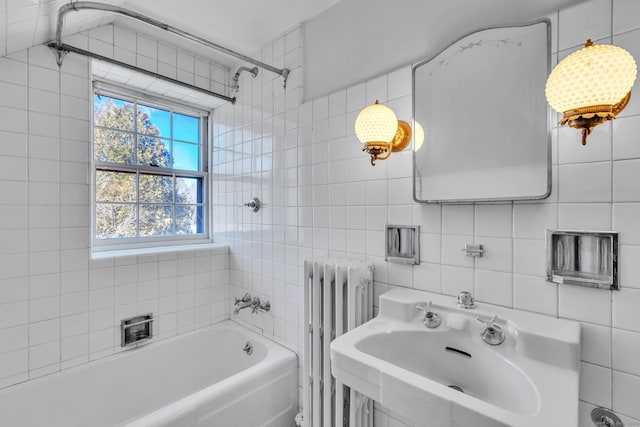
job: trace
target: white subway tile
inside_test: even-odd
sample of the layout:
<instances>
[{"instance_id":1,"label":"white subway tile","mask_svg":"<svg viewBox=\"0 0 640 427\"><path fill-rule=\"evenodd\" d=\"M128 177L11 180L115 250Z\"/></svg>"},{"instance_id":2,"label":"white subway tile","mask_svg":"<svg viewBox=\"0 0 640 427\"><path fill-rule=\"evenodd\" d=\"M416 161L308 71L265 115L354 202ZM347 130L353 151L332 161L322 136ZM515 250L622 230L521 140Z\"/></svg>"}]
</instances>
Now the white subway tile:
<instances>
[{"instance_id":1,"label":"white subway tile","mask_svg":"<svg viewBox=\"0 0 640 427\"><path fill-rule=\"evenodd\" d=\"M82 313L88 311L88 305L89 301L88 292L78 292L76 293L65 294L60 296L60 306L61 316L65 316Z\"/></svg>"},{"instance_id":2,"label":"white subway tile","mask_svg":"<svg viewBox=\"0 0 640 427\"><path fill-rule=\"evenodd\" d=\"M474 293L476 300L493 304L509 307L513 307L513 279L511 273L506 273L500 272L475 269L475 291Z\"/></svg>"},{"instance_id":3,"label":"white subway tile","mask_svg":"<svg viewBox=\"0 0 640 427\"><path fill-rule=\"evenodd\" d=\"M27 88L24 86L11 83L1 82L0 80L0 91L3 95L0 100L0 105L5 107L23 110L27 110L28 93Z\"/></svg>"},{"instance_id":4,"label":"white subway tile","mask_svg":"<svg viewBox=\"0 0 640 427\"><path fill-rule=\"evenodd\" d=\"M441 254L442 258L442 264L451 265L473 268L474 264L474 257L467 257L462 249L468 244L473 243L473 236L466 236L450 235L442 234L442 250Z\"/></svg>"},{"instance_id":5,"label":"white subway tile","mask_svg":"<svg viewBox=\"0 0 640 427\"><path fill-rule=\"evenodd\" d=\"M60 298L57 294L56 296L36 299L31 299L29 302L29 322L35 322L42 321L56 318L60 316Z\"/></svg>"},{"instance_id":6,"label":"white subway tile","mask_svg":"<svg viewBox=\"0 0 640 427\"><path fill-rule=\"evenodd\" d=\"M7 57L0 57L0 69L2 69L2 73L0 73L0 81L26 86L28 83L28 64L24 62L13 60Z\"/></svg>"},{"instance_id":7,"label":"white subway tile","mask_svg":"<svg viewBox=\"0 0 640 427\"><path fill-rule=\"evenodd\" d=\"M475 243L483 245L483 249L486 251L483 256L475 259L475 264L476 268L487 270L491 270L511 273L513 262L512 239L481 237L476 237Z\"/></svg>"},{"instance_id":8,"label":"white subway tile","mask_svg":"<svg viewBox=\"0 0 640 427\"><path fill-rule=\"evenodd\" d=\"M49 297L58 295L60 291L60 275L56 273L57 274L37 275L33 275L29 276L29 297L32 299Z\"/></svg>"},{"instance_id":9,"label":"white subway tile","mask_svg":"<svg viewBox=\"0 0 640 427\"><path fill-rule=\"evenodd\" d=\"M413 287L420 290L437 293L442 293L442 268L440 264L428 263L424 263L424 262L414 267Z\"/></svg>"},{"instance_id":10,"label":"white subway tile","mask_svg":"<svg viewBox=\"0 0 640 427\"><path fill-rule=\"evenodd\" d=\"M440 233L442 229L441 222L442 224L442 209L440 204L414 204L413 211L414 209L414 223L421 226L421 232L436 233Z\"/></svg>"},{"instance_id":11,"label":"white subway tile","mask_svg":"<svg viewBox=\"0 0 640 427\"><path fill-rule=\"evenodd\" d=\"M640 23L637 18L640 14L640 3L634 0L615 0L613 3L613 33L617 34L636 29L640 27Z\"/></svg>"},{"instance_id":12,"label":"white subway tile","mask_svg":"<svg viewBox=\"0 0 640 427\"><path fill-rule=\"evenodd\" d=\"M611 293L600 289L566 285L559 285L559 316L571 319L607 326L611 326ZM575 301L580 301L579 305Z\"/></svg>"},{"instance_id":13,"label":"white subway tile","mask_svg":"<svg viewBox=\"0 0 640 427\"><path fill-rule=\"evenodd\" d=\"M125 29L118 27L113 27L113 41L115 46L133 51L137 50L136 49L136 43L137 41L136 34Z\"/></svg>"},{"instance_id":14,"label":"white subway tile","mask_svg":"<svg viewBox=\"0 0 640 427\"><path fill-rule=\"evenodd\" d=\"M0 131L6 131L16 133L27 133L29 128L28 125L28 111L5 107L0 106Z\"/></svg>"},{"instance_id":15,"label":"white subway tile","mask_svg":"<svg viewBox=\"0 0 640 427\"><path fill-rule=\"evenodd\" d=\"M26 276L29 270L28 261L29 263L29 257L27 253L12 253L8 254L0 255L0 279L17 278Z\"/></svg>"},{"instance_id":16,"label":"white subway tile","mask_svg":"<svg viewBox=\"0 0 640 427\"><path fill-rule=\"evenodd\" d=\"M383 104L387 103L388 96L387 79L387 75L383 75L366 81L366 105L372 104L377 100Z\"/></svg>"},{"instance_id":17,"label":"white subway tile","mask_svg":"<svg viewBox=\"0 0 640 427\"><path fill-rule=\"evenodd\" d=\"M79 335L88 333L89 329L89 313L85 312L73 315L61 317L60 320L61 338L65 338Z\"/></svg>"},{"instance_id":18,"label":"white subway tile","mask_svg":"<svg viewBox=\"0 0 640 427\"><path fill-rule=\"evenodd\" d=\"M513 272L520 274L531 275L543 277L546 273L545 256L545 240L535 240L513 239Z\"/></svg>"},{"instance_id":19,"label":"white subway tile","mask_svg":"<svg viewBox=\"0 0 640 427\"><path fill-rule=\"evenodd\" d=\"M576 46L582 47L585 41L589 38L595 41L604 37L610 36L611 32L611 0L590 0L568 8L561 10L559 16L559 49L561 50Z\"/></svg>"},{"instance_id":20,"label":"white subway tile","mask_svg":"<svg viewBox=\"0 0 640 427\"><path fill-rule=\"evenodd\" d=\"M623 160L613 162L613 202L632 202L640 200L640 188L636 185L640 178L640 159L633 160Z\"/></svg>"},{"instance_id":21,"label":"white subway tile","mask_svg":"<svg viewBox=\"0 0 640 427\"><path fill-rule=\"evenodd\" d=\"M20 277L16 278L12 278L0 280L0 305L22 301L28 299L28 281L26 277Z\"/></svg>"},{"instance_id":22,"label":"white subway tile","mask_svg":"<svg viewBox=\"0 0 640 427\"><path fill-rule=\"evenodd\" d=\"M23 349L21 350L0 354L0 378L5 379L28 371L28 349Z\"/></svg>"},{"instance_id":23,"label":"white subway tile","mask_svg":"<svg viewBox=\"0 0 640 427\"><path fill-rule=\"evenodd\" d=\"M613 149L613 160L640 158L640 144L638 144L638 138L637 130L640 126L640 116L633 116L629 117L621 117L615 120L613 124L613 136L614 140Z\"/></svg>"},{"instance_id":24,"label":"white subway tile","mask_svg":"<svg viewBox=\"0 0 640 427\"><path fill-rule=\"evenodd\" d=\"M640 408L636 397L640 395L640 377L613 370L613 410L620 413L637 419L640 418Z\"/></svg>"},{"instance_id":25,"label":"white subway tile","mask_svg":"<svg viewBox=\"0 0 640 427\"><path fill-rule=\"evenodd\" d=\"M87 357L89 350L89 334L83 334L66 338L61 340L61 361L67 361L72 360L78 358Z\"/></svg>"},{"instance_id":26,"label":"white subway tile","mask_svg":"<svg viewBox=\"0 0 640 427\"><path fill-rule=\"evenodd\" d=\"M475 205L475 236L504 237L511 237L512 233L512 218L513 206L510 204L490 204L486 205Z\"/></svg>"},{"instance_id":27,"label":"white subway tile","mask_svg":"<svg viewBox=\"0 0 640 427\"><path fill-rule=\"evenodd\" d=\"M582 362L580 373L580 388L579 395L580 399L598 406L609 408L611 407L612 383L610 369L587 363Z\"/></svg>"},{"instance_id":28,"label":"white subway tile","mask_svg":"<svg viewBox=\"0 0 640 427\"><path fill-rule=\"evenodd\" d=\"M474 205L442 205L442 234L454 234L473 235L474 231Z\"/></svg>"},{"instance_id":29,"label":"white subway tile","mask_svg":"<svg viewBox=\"0 0 640 427\"><path fill-rule=\"evenodd\" d=\"M544 278L524 275L514 274L513 281L514 279L514 308L554 316L558 316L558 284L547 282Z\"/></svg>"},{"instance_id":30,"label":"white subway tile","mask_svg":"<svg viewBox=\"0 0 640 427\"><path fill-rule=\"evenodd\" d=\"M620 291L613 293L613 326L616 328L625 329L636 332L640 332L640 312L638 309L638 304L640 304L640 290L625 288L621 288Z\"/></svg>"},{"instance_id":31,"label":"white subway tile","mask_svg":"<svg viewBox=\"0 0 640 427\"><path fill-rule=\"evenodd\" d=\"M391 100L411 95L412 91L412 68L407 66L399 69L388 74L388 98Z\"/></svg>"},{"instance_id":32,"label":"white subway tile","mask_svg":"<svg viewBox=\"0 0 640 427\"><path fill-rule=\"evenodd\" d=\"M612 361L612 365L613 369L635 375L640 375L640 359L637 354L640 347L640 333L617 329L613 329L612 332L613 336Z\"/></svg>"},{"instance_id":33,"label":"white subway tile","mask_svg":"<svg viewBox=\"0 0 640 427\"><path fill-rule=\"evenodd\" d=\"M611 171L612 167L611 162L597 162L572 165L559 165L559 202L611 202Z\"/></svg>"},{"instance_id":34,"label":"white subway tile","mask_svg":"<svg viewBox=\"0 0 640 427\"><path fill-rule=\"evenodd\" d=\"M29 87L52 92L58 92L60 88L60 77L61 75L58 70L54 70L31 65L30 65L28 70L29 72Z\"/></svg>"},{"instance_id":35,"label":"white subway tile","mask_svg":"<svg viewBox=\"0 0 640 427\"><path fill-rule=\"evenodd\" d=\"M29 326L29 347L60 340L60 323L59 318L45 321L32 323Z\"/></svg>"},{"instance_id":36,"label":"white subway tile","mask_svg":"<svg viewBox=\"0 0 640 427\"><path fill-rule=\"evenodd\" d=\"M611 342L611 334L612 328L583 322L581 325L581 359L586 362L606 367L611 367L612 363L611 359L612 351L610 347L603 344Z\"/></svg>"},{"instance_id":37,"label":"white subway tile","mask_svg":"<svg viewBox=\"0 0 640 427\"><path fill-rule=\"evenodd\" d=\"M442 267L442 294L456 296L462 291L466 291L473 292L474 282L474 270L471 268L447 266L443 265Z\"/></svg>"},{"instance_id":38,"label":"white subway tile","mask_svg":"<svg viewBox=\"0 0 640 427\"><path fill-rule=\"evenodd\" d=\"M613 203L613 229L619 232L619 244L635 244L640 245L640 203Z\"/></svg>"},{"instance_id":39,"label":"white subway tile","mask_svg":"<svg viewBox=\"0 0 640 427\"><path fill-rule=\"evenodd\" d=\"M618 258L619 262L618 267L618 271L620 284L624 287L628 287L640 289L640 263L633 261L640 259L640 246L619 245L619 254Z\"/></svg>"},{"instance_id":40,"label":"white subway tile","mask_svg":"<svg viewBox=\"0 0 640 427\"><path fill-rule=\"evenodd\" d=\"M570 204L558 204L558 226L560 229L581 230L611 230L612 226L612 215L611 204L607 203L580 204L572 203Z\"/></svg>"},{"instance_id":41,"label":"white subway tile","mask_svg":"<svg viewBox=\"0 0 640 427\"><path fill-rule=\"evenodd\" d=\"M16 350L27 348L29 336L28 329L29 331L27 324L14 327L0 329L0 354Z\"/></svg>"}]
</instances>

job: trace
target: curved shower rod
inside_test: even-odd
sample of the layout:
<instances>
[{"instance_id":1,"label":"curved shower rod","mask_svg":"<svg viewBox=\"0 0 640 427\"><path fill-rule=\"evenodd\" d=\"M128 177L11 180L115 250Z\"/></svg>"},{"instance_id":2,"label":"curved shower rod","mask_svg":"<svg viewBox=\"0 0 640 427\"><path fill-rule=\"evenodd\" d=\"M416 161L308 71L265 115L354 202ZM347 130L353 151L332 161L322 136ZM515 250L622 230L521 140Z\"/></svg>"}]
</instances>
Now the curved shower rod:
<instances>
[{"instance_id":1,"label":"curved shower rod","mask_svg":"<svg viewBox=\"0 0 640 427\"><path fill-rule=\"evenodd\" d=\"M55 49L58 51L57 58L58 65L62 65L62 59L65 46L62 42L62 35L65 15L71 11L90 10L97 10L121 14L148 24L219 51L275 73L281 76L283 80L283 85L286 89L287 80L290 70L286 68L280 69L257 60L197 36L131 10L109 4L86 1L79 1L65 4L59 8L56 31Z\"/></svg>"}]
</instances>

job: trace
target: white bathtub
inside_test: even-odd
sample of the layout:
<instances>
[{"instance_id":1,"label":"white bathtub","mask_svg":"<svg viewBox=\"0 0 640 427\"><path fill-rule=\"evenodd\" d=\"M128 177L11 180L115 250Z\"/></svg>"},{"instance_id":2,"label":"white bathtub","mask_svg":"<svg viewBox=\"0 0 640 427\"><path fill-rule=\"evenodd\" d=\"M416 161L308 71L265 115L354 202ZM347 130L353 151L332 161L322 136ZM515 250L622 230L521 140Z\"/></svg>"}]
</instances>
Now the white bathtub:
<instances>
[{"instance_id":1,"label":"white bathtub","mask_svg":"<svg viewBox=\"0 0 640 427\"><path fill-rule=\"evenodd\" d=\"M0 390L0 427L228 427L293 427L298 404L297 391L297 361L294 353L229 321L207 328L149 345L28 382ZM253 355L248 355L242 350L248 340L253 344Z\"/></svg>"}]
</instances>

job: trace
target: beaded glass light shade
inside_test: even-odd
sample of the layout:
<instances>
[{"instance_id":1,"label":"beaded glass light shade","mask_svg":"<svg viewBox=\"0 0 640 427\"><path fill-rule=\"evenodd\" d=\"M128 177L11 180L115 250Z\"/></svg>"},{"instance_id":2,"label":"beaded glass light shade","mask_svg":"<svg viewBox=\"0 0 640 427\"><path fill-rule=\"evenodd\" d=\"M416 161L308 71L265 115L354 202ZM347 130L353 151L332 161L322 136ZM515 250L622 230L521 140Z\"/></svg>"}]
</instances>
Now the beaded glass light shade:
<instances>
[{"instance_id":1,"label":"beaded glass light shade","mask_svg":"<svg viewBox=\"0 0 640 427\"><path fill-rule=\"evenodd\" d=\"M595 126L613 118L628 104L630 92L636 78L636 64L632 56L624 49L611 45L595 45L588 39L584 48L569 55L554 68L547 81L545 91L547 99L552 108L564 115L560 124L582 129L582 145L586 144L586 139Z\"/></svg>"},{"instance_id":2,"label":"beaded glass light shade","mask_svg":"<svg viewBox=\"0 0 640 427\"><path fill-rule=\"evenodd\" d=\"M375 160L386 160L393 151L401 151L409 144L411 137L411 129L408 123L404 121L398 120L393 110L381 104L377 101L373 104L363 109L359 114L355 122L355 132L357 137L363 145L361 149L371 155L371 164L375 167Z\"/></svg>"}]
</instances>

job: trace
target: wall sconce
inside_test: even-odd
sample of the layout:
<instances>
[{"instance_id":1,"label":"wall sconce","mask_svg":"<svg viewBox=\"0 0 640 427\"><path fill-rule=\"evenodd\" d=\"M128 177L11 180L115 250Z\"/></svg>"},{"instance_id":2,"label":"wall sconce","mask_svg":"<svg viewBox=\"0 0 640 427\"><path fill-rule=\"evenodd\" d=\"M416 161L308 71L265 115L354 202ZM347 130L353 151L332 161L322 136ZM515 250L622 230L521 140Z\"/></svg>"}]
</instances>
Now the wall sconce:
<instances>
[{"instance_id":1,"label":"wall sconce","mask_svg":"<svg viewBox=\"0 0 640 427\"><path fill-rule=\"evenodd\" d=\"M411 126L406 122L398 119L393 111L389 108L380 104L377 99L374 104L363 109L359 114L355 122L355 131L357 137L363 145L361 149L371 155L371 165L375 166L375 160L386 160L391 154L391 152L398 152L407 147L411 139Z\"/></svg>"},{"instance_id":2,"label":"wall sconce","mask_svg":"<svg viewBox=\"0 0 640 427\"><path fill-rule=\"evenodd\" d=\"M582 145L586 145L586 139L594 127L608 120L614 119L627 105L636 76L636 65L632 56L624 49L611 45L595 45L588 39L583 48L564 58L552 71L547 80L545 92L548 101L552 108L564 115L558 124L565 125L582 130Z\"/></svg>"}]
</instances>

